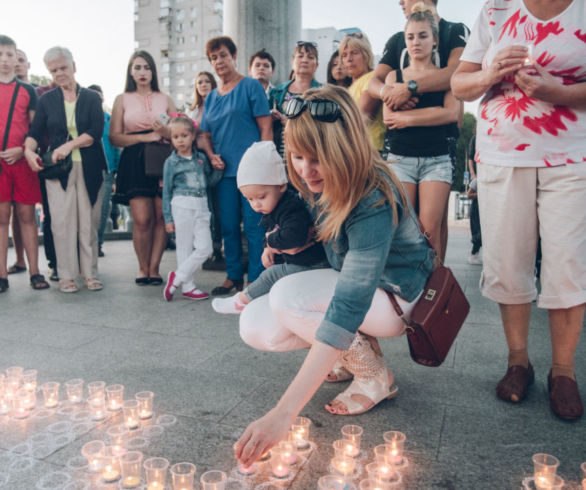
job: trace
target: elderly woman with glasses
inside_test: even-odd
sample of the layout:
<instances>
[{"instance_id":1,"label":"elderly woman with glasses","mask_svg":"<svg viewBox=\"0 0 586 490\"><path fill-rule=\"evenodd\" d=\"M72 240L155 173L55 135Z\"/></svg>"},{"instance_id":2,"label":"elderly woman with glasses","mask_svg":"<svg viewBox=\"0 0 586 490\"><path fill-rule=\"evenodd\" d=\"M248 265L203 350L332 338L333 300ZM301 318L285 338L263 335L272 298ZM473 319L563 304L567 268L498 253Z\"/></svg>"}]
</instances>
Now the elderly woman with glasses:
<instances>
[{"instance_id":1,"label":"elderly woman with glasses","mask_svg":"<svg viewBox=\"0 0 586 490\"><path fill-rule=\"evenodd\" d=\"M351 77L352 82L348 90L366 118L372 143L379 152L383 151L385 128L382 117L382 110L380 101L371 97L368 92L368 85L374 74L374 57L370 43L366 35L360 32L347 34L342 40L339 47L340 58L346 72Z\"/></svg>"},{"instance_id":2,"label":"elderly woman with glasses","mask_svg":"<svg viewBox=\"0 0 586 490\"><path fill-rule=\"evenodd\" d=\"M245 151L256 141L271 141L273 137L270 114L265 91L259 81L241 75L236 68L237 48L231 38L224 36L209 39L206 48L207 57L220 80L218 86L207 95L200 127L202 132L197 141L216 169L225 164L224 176L216 186L219 203L220 223L225 252L227 277L221 285L212 290L212 295L225 295L234 290L241 291L243 287L242 245L240 226L242 218L244 222L244 230L248 243L248 282L254 282L263 270L261 259L263 248L264 231L260 223L261 214L254 211L246 199L242 196L237 187L236 175L240 161Z\"/></svg>"},{"instance_id":3,"label":"elderly woman with glasses","mask_svg":"<svg viewBox=\"0 0 586 490\"><path fill-rule=\"evenodd\" d=\"M327 411L337 415L356 415L367 411L383 400L398 395L393 375L384 362L376 337L395 337L404 333L404 324L393 308L389 294L393 293L408 318L433 268L434 253L420 233L415 215L399 181L371 144L360 111L346 90L332 85L308 91L301 98L293 98L284 109L289 120L285 130L288 169L291 181L307 202L316 221L317 234L323 243L331 268L310 270L287 276L277 281L269 293L250 302L241 313L240 334L245 342L259 350L283 351L310 349L300 370L275 407L248 427L235 445L235 457L248 466L284 437L297 415L314 394L333 368L346 379L355 378L346 390L325 406Z\"/></svg>"},{"instance_id":4,"label":"elderly woman with glasses","mask_svg":"<svg viewBox=\"0 0 586 490\"><path fill-rule=\"evenodd\" d=\"M46 180L46 187L51 215L51 225L55 244L60 291L66 293L78 292L75 280L80 272L85 279L85 284L89 291L101 290L103 286L98 277L98 230L101 214L103 171L108 169L101 139L103 131L104 121L101 98L95 91L79 87L74 77L76 69L71 52L65 47L54 47L45 52L44 61L57 87L42 95L39 100L34 118L25 143L25 156L31 168L37 172L44 169L35 150L48 134L53 163L70 157L72 161L71 170L60 177Z\"/></svg>"},{"instance_id":5,"label":"elderly woman with glasses","mask_svg":"<svg viewBox=\"0 0 586 490\"><path fill-rule=\"evenodd\" d=\"M283 129L286 121L286 119L282 112L285 104L295 95L300 95L310 88L315 88L322 85L314 79L318 64L318 57L317 44L312 42L298 41L294 50L292 60L292 75L288 81L274 87L269 93L269 104L271 108L271 114L273 121L273 128L275 144L281 155L284 155Z\"/></svg>"}]
</instances>

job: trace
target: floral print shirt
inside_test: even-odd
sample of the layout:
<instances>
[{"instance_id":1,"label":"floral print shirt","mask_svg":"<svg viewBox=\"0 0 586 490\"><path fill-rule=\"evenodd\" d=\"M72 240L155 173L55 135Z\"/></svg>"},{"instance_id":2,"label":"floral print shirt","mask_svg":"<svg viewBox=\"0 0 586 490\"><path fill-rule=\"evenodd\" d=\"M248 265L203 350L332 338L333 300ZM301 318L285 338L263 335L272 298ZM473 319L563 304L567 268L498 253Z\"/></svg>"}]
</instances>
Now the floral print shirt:
<instances>
[{"instance_id":1,"label":"floral print shirt","mask_svg":"<svg viewBox=\"0 0 586 490\"><path fill-rule=\"evenodd\" d=\"M491 88L483 97L479 106L476 161L493 165L521 167L540 167L579 163L586 162L586 110L549 103L527 96L514 83L514 77L508 77ZM586 5L583 0L574 0L562 13L547 21L536 19L527 8L523 0L487 0L474 26L461 60L481 64L485 69L500 50L511 45L528 45L531 62L541 65L562 84L569 85L586 81Z\"/></svg>"}]
</instances>

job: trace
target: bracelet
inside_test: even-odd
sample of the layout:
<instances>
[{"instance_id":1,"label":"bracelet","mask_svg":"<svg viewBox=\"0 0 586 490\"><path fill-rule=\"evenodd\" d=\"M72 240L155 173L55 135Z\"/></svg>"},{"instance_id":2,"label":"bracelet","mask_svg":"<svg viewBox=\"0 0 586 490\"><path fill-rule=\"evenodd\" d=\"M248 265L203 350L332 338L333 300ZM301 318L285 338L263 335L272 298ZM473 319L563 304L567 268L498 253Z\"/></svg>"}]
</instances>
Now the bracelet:
<instances>
[{"instance_id":1,"label":"bracelet","mask_svg":"<svg viewBox=\"0 0 586 490\"><path fill-rule=\"evenodd\" d=\"M383 86L380 88L379 93L379 97L382 101L382 93L385 87L384 83Z\"/></svg>"}]
</instances>

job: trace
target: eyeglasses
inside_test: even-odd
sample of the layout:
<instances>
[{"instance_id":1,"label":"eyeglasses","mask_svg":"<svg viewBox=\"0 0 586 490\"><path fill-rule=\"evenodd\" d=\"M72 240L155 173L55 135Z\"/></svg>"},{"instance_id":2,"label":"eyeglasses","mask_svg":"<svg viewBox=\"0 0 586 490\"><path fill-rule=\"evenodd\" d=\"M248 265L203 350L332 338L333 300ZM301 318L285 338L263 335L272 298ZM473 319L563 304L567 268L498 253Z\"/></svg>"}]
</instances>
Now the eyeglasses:
<instances>
[{"instance_id":1,"label":"eyeglasses","mask_svg":"<svg viewBox=\"0 0 586 490\"><path fill-rule=\"evenodd\" d=\"M309 41L304 41L300 40L296 42L296 46L299 47L312 47L317 49L318 45L317 43Z\"/></svg>"},{"instance_id":2,"label":"eyeglasses","mask_svg":"<svg viewBox=\"0 0 586 490\"><path fill-rule=\"evenodd\" d=\"M337 102L327 99L320 98L308 100L306 100L300 97L292 97L286 104L284 108L284 114L287 118L292 119L299 117L303 112L304 110L308 108L310 114L313 119L323 122L334 122L338 119L342 119L342 114L340 106Z\"/></svg>"},{"instance_id":3,"label":"eyeglasses","mask_svg":"<svg viewBox=\"0 0 586 490\"><path fill-rule=\"evenodd\" d=\"M364 36L362 32L354 32L352 33L348 33L347 32L346 37L350 37L358 39L362 39Z\"/></svg>"}]
</instances>

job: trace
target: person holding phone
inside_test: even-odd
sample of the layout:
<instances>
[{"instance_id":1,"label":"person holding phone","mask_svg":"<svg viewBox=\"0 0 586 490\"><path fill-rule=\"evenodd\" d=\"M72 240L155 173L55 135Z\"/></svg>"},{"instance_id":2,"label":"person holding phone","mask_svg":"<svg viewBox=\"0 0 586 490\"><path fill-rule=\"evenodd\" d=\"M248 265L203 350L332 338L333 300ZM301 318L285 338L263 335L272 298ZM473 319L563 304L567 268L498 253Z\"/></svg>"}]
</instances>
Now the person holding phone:
<instances>
[{"instance_id":1,"label":"person holding phone","mask_svg":"<svg viewBox=\"0 0 586 490\"><path fill-rule=\"evenodd\" d=\"M161 285L163 281L159 271L160 261L167 242L167 238L162 210L162 190L159 178L145 175L144 148L146 143L169 139L170 135L166 125L169 120L169 113L176 111L175 104L169 96L159 90L156 67L153 57L146 51L137 51L131 57L127 68L125 92L115 98L110 127L110 140L113 145L123 148L117 178L117 194L124 203L129 203L134 222L133 233L133 243L139 266L139 272L135 279L137 285Z\"/></svg>"}]
</instances>

